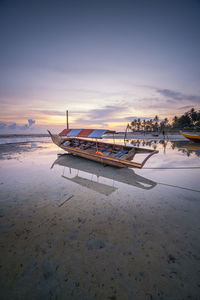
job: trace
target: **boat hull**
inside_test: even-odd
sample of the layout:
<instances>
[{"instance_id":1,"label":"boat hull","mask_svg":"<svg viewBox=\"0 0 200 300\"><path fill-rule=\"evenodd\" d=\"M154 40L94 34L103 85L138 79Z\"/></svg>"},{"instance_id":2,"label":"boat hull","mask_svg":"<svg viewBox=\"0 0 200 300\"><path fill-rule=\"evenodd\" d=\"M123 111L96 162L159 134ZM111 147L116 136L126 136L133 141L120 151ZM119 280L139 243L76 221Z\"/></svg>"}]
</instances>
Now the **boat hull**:
<instances>
[{"instance_id":1,"label":"boat hull","mask_svg":"<svg viewBox=\"0 0 200 300\"><path fill-rule=\"evenodd\" d=\"M200 143L200 136L196 135L188 134L186 134L181 131L179 132L186 138L195 143Z\"/></svg>"},{"instance_id":2,"label":"boat hull","mask_svg":"<svg viewBox=\"0 0 200 300\"><path fill-rule=\"evenodd\" d=\"M106 156L99 152L100 151L92 152L86 150L82 150L75 147L71 147L66 145L63 145L63 141L70 141L74 139L72 138L63 139L62 137L53 135L48 131L50 135L53 142L54 143L59 147L70 154L98 162L103 164L117 167L122 168L126 167L135 168L142 168L146 162L150 157L159 152L154 150L127 146L126 148L131 149L127 152L129 153L123 157L126 159L118 159L120 158ZM143 152L148 153L148 156L144 159L142 163L139 163L131 161L136 154L137 153L145 153ZM107 145L118 146L119 148L123 148L123 146L121 145L115 145L108 143L100 142L96 142L98 145L98 143L102 145L109 146ZM89 143L90 141L82 139L77 139L76 137L76 140L87 142Z\"/></svg>"},{"instance_id":3,"label":"boat hull","mask_svg":"<svg viewBox=\"0 0 200 300\"><path fill-rule=\"evenodd\" d=\"M75 149L68 147L64 147L60 146L60 148L64 150L73 155L77 156L91 160L104 164L112 166L121 167L119 168L128 167L133 167L133 165L133 163L126 161L120 162L120 160L113 158L109 158L104 156L100 156L96 154L87 153L85 150L83 153L83 151L76 149ZM140 164L135 163L135 165L134 167L139 168L140 168Z\"/></svg>"}]
</instances>

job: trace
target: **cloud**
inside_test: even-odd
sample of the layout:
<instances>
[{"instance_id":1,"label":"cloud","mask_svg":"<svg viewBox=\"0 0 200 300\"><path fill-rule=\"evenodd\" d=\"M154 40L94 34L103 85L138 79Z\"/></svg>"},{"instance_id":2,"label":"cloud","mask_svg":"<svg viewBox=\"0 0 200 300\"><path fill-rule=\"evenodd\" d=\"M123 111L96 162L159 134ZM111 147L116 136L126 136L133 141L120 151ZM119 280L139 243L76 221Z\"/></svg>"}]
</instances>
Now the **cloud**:
<instances>
[{"instance_id":1,"label":"cloud","mask_svg":"<svg viewBox=\"0 0 200 300\"><path fill-rule=\"evenodd\" d=\"M55 116L64 116L65 114L65 112L64 111L60 112L62 111L52 110L35 110L31 112L35 112L41 114L39 113L43 114Z\"/></svg>"},{"instance_id":2,"label":"cloud","mask_svg":"<svg viewBox=\"0 0 200 300\"><path fill-rule=\"evenodd\" d=\"M164 96L164 97L171 98L175 100L182 100L182 94L178 92L167 89L157 89L157 92Z\"/></svg>"},{"instance_id":3,"label":"cloud","mask_svg":"<svg viewBox=\"0 0 200 300\"><path fill-rule=\"evenodd\" d=\"M76 127L77 127L77 124L81 124L79 125L78 126L82 125L86 126L90 126L88 127L93 128L97 125L100 125L102 127L107 127L108 125L107 126L107 121L101 120L97 120L81 119L77 119L75 123Z\"/></svg>"},{"instance_id":4,"label":"cloud","mask_svg":"<svg viewBox=\"0 0 200 300\"><path fill-rule=\"evenodd\" d=\"M110 118L114 116L118 113L126 110L128 108L120 106L114 106L108 105L103 108L99 109L94 109L89 112L89 117L93 118L94 119L103 119Z\"/></svg>"},{"instance_id":5,"label":"cloud","mask_svg":"<svg viewBox=\"0 0 200 300\"><path fill-rule=\"evenodd\" d=\"M81 124L85 126L93 127L98 125L106 128L112 123L120 124L125 124L134 120L140 118L141 121L146 120L153 119L153 117L143 117L135 115L130 116L132 105L129 103L125 103L124 101L123 105L119 104L120 105L107 105L103 107L98 109L93 110L95 109L90 110L86 115L85 113L84 119L79 118L75 120L75 124Z\"/></svg>"},{"instance_id":6,"label":"cloud","mask_svg":"<svg viewBox=\"0 0 200 300\"><path fill-rule=\"evenodd\" d=\"M157 113L156 111L161 109L165 109L170 107L169 106L168 102L171 102L171 100L161 101L159 99L153 98L144 98L139 101L141 102L136 104L138 105L136 107L143 110L155 110L155 113ZM173 103L174 105L174 102Z\"/></svg>"},{"instance_id":7,"label":"cloud","mask_svg":"<svg viewBox=\"0 0 200 300\"><path fill-rule=\"evenodd\" d=\"M156 89L157 92L166 98L169 98L175 102L178 101L187 101L191 102L200 103L200 96L194 95L183 94L183 93L167 89Z\"/></svg>"},{"instance_id":8,"label":"cloud","mask_svg":"<svg viewBox=\"0 0 200 300\"><path fill-rule=\"evenodd\" d=\"M25 130L29 128L29 126L30 125L26 124L22 126L18 126L19 129Z\"/></svg>"},{"instance_id":9,"label":"cloud","mask_svg":"<svg viewBox=\"0 0 200 300\"><path fill-rule=\"evenodd\" d=\"M185 106L179 107L179 109L182 109L180 110L185 109L189 109L193 107L192 105L187 105Z\"/></svg>"},{"instance_id":10,"label":"cloud","mask_svg":"<svg viewBox=\"0 0 200 300\"><path fill-rule=\"evenodd\" d=\"M13 124L8 125L8 129L16 129L17 128L17 124L15 123L11 123Z\"/></svg>"},{"instance_id":11,"label":"cloud","mask_svg":"<svg viewBox=\"0 0 200 300\"><path fill-rule=\"evenodd\" d=\"M28 127L31 127L34 123L35 125L35 120L29 119L28 122Z\"/></svg>"},{"instance_id":12,"label":"cloud","mask_svg":"<svg viewBox=\"0 0 200 300\"><path fill-rule=\"evenodd\" d=\"M7 126L7 124L3 122L0 122L0 129L5 129Z\"/></svg>"},{"instance_id":13,"label":"cloud","mask_svg":"<svg viewBox=\"0 0 200 300\"><path fill-rule=\"evenodd\" d=\"M0 122L0 129L5 130L26 130L32 127L32 125L36 123L36 121L31 119L30 120L29 118L28 123L29 124L19 125L16 123L15 122L11 123Z\"/></svg>"},{"instance_id":14,"label":"cloud","mask_svg":"<svg viewBox=\"0 0 200 300\"><path fill-rule=\"evenodd\" d=\"M113 106L115 105L107 105L103 107L98 109L94 109L90 110L86 115L86 112L83 119L79 118L75 120L75 124L83 124L90 127L92 126L94 127L98 125L101 127L103 127L107 128L109 125L109 123L115 123L126 122L125 118L120 117L129 109L124 105L124 106L119 105Z\"/></svg>"}]
</instances>

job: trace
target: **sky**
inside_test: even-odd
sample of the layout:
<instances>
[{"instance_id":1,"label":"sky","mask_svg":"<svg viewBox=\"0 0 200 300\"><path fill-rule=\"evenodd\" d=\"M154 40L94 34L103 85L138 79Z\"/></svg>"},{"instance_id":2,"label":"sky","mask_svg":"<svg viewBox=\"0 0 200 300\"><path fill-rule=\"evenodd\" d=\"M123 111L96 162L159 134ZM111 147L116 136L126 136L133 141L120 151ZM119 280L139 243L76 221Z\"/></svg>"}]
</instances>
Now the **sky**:
<instances>
[{"instance_id":1,"label":"sky","mask_svg":"<svg viewBox=\"0 0 200 300\"><path fill-rule=\"evenodd\" d=\"M167 116L170 120L175 115L180 115L192 108L200 109L200 0L97 0L64 0L22 1L0 0L0 133L37 133L46 132L47 127L57 133L66 126L65 110L69 110L69 118L70 128L100 128L124 130L127 124L136 118L153 118L158 114L160 121Z\"/></svg>"}]
</instances>

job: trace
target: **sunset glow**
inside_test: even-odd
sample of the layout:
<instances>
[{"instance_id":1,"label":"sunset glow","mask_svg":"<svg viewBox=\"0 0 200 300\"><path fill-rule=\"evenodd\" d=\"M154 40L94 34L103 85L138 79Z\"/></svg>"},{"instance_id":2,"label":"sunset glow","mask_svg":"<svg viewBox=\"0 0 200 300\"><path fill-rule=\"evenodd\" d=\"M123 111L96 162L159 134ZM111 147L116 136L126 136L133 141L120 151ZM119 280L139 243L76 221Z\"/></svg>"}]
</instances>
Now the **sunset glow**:
<instances>
[{"instance_id":1,"label":"sunset glow","mask_svg":"<svg viewBox=\"0 0 200 300\"><path fill-rule=\"evenodd\" d=\"M62 1L58 5L57 1L35 1L31 4L25 1L18 3L2 2L0 12L0 26L2 35L0 62L0 107L1 111L0 126L0 133L28 131L37 133L44 132L48 128L60 129L66 124L65 111L69 109L70 126L76 128L80 127L85 128L107 128L119 130L124 130L127 124L135 118L153 118L157 114L161 120L166 117L170 120L175 115L179 116L191 108L200 109L200 84L199 79L200 59L199 20L200 2L194 0L190 1L153 1L144 3L140 1L112 1L106 2L102 1L84 2L79 3ZM31 127L26 125L29 120L33 120Z\"/></svg>"}]
</instances>

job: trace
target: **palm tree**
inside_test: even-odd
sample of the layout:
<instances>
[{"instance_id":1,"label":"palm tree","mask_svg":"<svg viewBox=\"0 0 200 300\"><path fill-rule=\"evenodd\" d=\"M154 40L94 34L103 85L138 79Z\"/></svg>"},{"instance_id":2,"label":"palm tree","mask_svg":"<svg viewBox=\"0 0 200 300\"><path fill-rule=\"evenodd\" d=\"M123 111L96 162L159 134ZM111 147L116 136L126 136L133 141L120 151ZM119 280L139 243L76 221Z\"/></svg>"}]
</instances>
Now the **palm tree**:
<instances>
[{"instance_id":1,"label":"palm tree","mask_svg":"<svg viewBox=\"0 0 200 300\"><path fill-rule=\"evenodd\" d=\"M157 115L154 117L154 121L157 122L158 122L159 118Z\"/></svg>"},{"instance_id":2,"label":"palm tree","mask_svg":"<svg viewBox=\"0 0 200 300\"><path fill-rule=\"evenodd\" d=\"M168 118L165 118L164 121L164 125L166 126L169 121Z\"/></svg>"},{"instance_id":3,"label":"palm tree","mask_svg":"<svg viewBox=\"0 0 200 300\"><path fill-rule=\"evenodd\" d=\"M158 128L158 123L159 117L156 115L154 118L154 123L155 121L154 127L157 132Z\"/></svg>"},{"instance_id":4,"label":"palm tree","mask_svg":"<svg viewBox=\"0 0 200 300\"><path fill-rule=\"evenodd\" d=\"M151 131L153 130L153 120L151 119L150 118L149 123Z\"/></svg>"},{"instance_id":5,"label":"palm tree","mask_svg":"<svg viewBox=\"0 0 200 300\"><path fill-rule=\"evenodd\" d=\"M178 128L178 126L179 118L176 116L175 115L173 119L172 122L173 120L172 127L174 128Z\"/></svg>"},{"instance_id":6,"label":"palm tree","mask_svg":"<svg viewBox=\"0 0 200 300\"><path fill-rule=\"evenodd\" d=\"M137 120L136 119L131 122L132 131L134 131L136 129L137 125Z\"/></svg>"},{"instance_id":7,"label":"palm tree","mask_svg":"<svg viewBox=\"0 0 200 300\"><path fill-rule=\"evenodd\" d=\"M143 128L145 132L146 130L146 120L143 120Z\"/></svg>"},{"instance_id":8,"label":"palm tree","mask_svg":"<svg viewBox=\"0 0 200 300\"><path fill-rule=\"evenodd\" d=\"M137 122L137 126L138 132L140 130L141 122L140 118L138 118Z\"/></svg>"},{"instance_id":9,"label":"palm tree","mask_svg":"<svg viewBox=\"0 0 200 300\"><path fill-rule=\"evenodd\" d=\"M189 112L190 117L193 125L195 125L196 122L198 117L197 113L193 107Z\"/></svg>"},{"instance_id":10,"label":"palm tree","mask_svg":"<svg viewBox=\"0 0 200 300\"><path fill-rule=\"evenodd\" d=\"M150 128L150 123L148 119L146 122L146 128L147 132L148 132Z\"/></svg>"}]
</instances>

